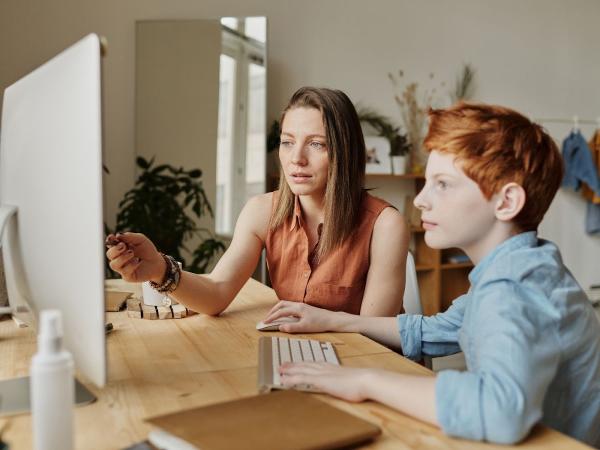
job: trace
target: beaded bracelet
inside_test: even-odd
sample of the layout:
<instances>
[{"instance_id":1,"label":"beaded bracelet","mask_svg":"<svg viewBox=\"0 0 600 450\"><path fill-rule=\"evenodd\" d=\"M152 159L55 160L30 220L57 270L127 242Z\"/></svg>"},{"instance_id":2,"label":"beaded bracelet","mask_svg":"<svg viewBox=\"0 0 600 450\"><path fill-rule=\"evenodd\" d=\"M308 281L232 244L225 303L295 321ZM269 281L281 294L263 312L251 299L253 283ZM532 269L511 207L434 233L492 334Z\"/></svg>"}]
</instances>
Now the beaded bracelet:
<instances>
[{"instance_id":1,"label":"beaded bracelet","mask_svg":"<svg viewBox=\"0 0 600 450\"><path fill-rule=\"evenodd\" d=\"M172 257L161 253L161 255L164 259L167 265L166 272L164 276L161 284L156 283L152 281L149 282L150 286L158 292L161 293L169 293L174 291L178 286L181 276L181 269L179 265L176 260Z\"/></svg>"}]
</instances>

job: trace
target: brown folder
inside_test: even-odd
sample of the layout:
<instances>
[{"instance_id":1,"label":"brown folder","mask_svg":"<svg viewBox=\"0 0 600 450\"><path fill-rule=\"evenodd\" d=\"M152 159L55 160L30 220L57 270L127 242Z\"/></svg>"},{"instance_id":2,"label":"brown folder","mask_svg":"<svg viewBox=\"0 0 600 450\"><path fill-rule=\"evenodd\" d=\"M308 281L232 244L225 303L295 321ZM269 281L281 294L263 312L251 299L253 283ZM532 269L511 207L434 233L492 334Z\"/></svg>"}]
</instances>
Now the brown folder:
<instances>
[{"instance_id":1,"label":"brown folder","mask_svg":"<svg viewBox=\"0 0 600 450\"><path fill-rule=\"evenodd\" d=\"M285 450L334 449L359 443L375 437L381 432L377 426L319 400L308 394L295 391L278 391L267 394L244 398L238 400L215 404L174 413L145 419L153 425L198 447L203 450L232 449L278 449Z\"/></svg>"}]
</instances>

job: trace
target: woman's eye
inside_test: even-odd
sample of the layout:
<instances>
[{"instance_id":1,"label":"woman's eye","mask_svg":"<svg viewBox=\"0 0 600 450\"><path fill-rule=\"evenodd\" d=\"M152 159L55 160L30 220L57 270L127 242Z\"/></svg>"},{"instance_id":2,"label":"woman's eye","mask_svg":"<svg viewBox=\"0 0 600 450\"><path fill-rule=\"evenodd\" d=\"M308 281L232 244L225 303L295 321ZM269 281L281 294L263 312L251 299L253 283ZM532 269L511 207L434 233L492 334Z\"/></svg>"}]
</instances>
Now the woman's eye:
<instances>
[{"instance_id":1,"label":"woman's eye","mask_svg":"<svg viewBox=\"0 0 600 450\"><path fill-rule=\"evenodd\" d=\"M281 140L280 145L284 147L288 147L294 144L290 141L282 141Z\"/></svg>"},{"instance_id":2,"label":"woman's eye","mask_svg":"<svg viewBox=\"0 0 600 450\"><path fill-rule=\"evenodd\" d=\"M311 147L317 149L321 149L325 147L326 146L322 143L317 141L312 141L310 144Z\"/></svg>"}]
</instances>

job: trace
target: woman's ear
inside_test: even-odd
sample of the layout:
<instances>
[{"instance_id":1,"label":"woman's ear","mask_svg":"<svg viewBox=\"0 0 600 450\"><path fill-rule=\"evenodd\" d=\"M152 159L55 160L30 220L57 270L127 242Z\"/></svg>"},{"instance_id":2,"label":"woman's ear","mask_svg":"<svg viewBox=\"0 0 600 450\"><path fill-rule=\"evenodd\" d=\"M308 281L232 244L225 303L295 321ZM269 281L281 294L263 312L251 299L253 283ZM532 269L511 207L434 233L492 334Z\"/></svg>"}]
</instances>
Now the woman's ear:
<instances>
[{"instance_id":1,"label":"woman's ear","mask_svg":"<svg viewBox=\"0 0 600 450\"><path fill-rule=\"evenodd\" d=\"M509 221L515 218L521 211L525 205L526 197L526 193L522 186L514 182L512 182L503 186L497 196L497 201L495 210L495 214L498 219L502 221Z\"/></svg>"}]
</instances>

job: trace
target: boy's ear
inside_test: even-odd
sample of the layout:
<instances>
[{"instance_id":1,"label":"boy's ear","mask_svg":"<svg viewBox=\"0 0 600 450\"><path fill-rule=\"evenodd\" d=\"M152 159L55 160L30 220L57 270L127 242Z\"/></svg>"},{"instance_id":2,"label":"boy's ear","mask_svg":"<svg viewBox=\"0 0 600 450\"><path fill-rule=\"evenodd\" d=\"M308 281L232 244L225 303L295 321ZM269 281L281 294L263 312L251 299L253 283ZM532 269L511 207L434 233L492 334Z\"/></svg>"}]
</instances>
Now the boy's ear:
<instances>
[{"instance_id":1,"label":"boy's ear","mask_svg":"<svg viewBox=\"0 0 600 450\"><path fill-rule=\"evenodd\" d=\"M510 182L503 186L497 195L497 199L495 213L497 218L502 221L510 221L516 217L524 207L526 199L526 193L522 186L514 182Z\"/></svg>"}]
</instances>

